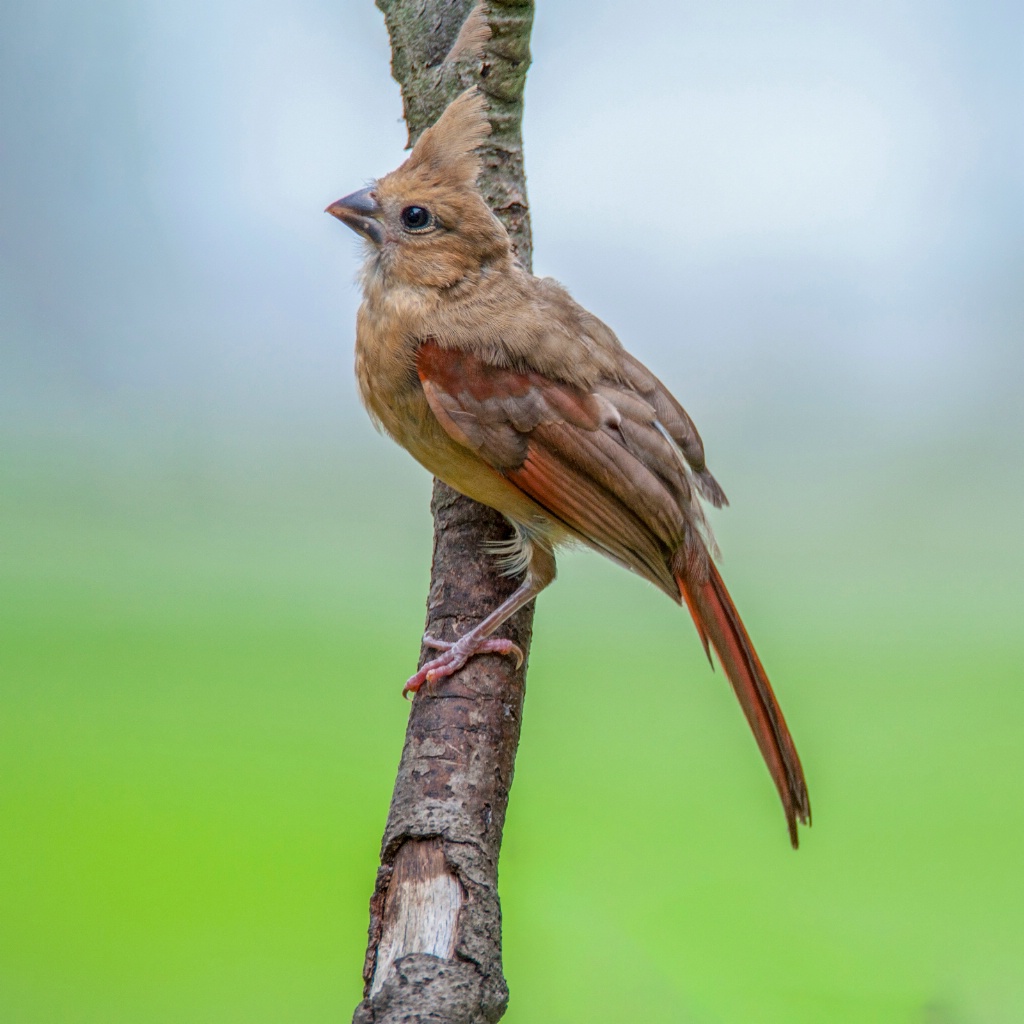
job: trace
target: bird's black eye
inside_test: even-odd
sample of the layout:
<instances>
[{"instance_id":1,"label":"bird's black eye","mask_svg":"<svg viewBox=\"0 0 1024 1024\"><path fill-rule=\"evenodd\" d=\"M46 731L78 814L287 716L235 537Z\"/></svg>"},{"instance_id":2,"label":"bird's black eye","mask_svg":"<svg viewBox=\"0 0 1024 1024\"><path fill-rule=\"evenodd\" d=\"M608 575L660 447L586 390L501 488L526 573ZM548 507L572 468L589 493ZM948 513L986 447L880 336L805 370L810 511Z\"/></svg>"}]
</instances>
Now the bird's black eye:
<instances>
[{"instance_id":1,"label":"bird's black eye","mask_svg":"<svg viewBox=\"0 0 1024 1024\"><path fill-rule=\"evenodd\" d=\"M404 227L411 231L421 231L431 226L433 222L433 218L429 210L420 206L412 205L403 209L401 215L401 220Z\"/></svg>"}]
</instances>

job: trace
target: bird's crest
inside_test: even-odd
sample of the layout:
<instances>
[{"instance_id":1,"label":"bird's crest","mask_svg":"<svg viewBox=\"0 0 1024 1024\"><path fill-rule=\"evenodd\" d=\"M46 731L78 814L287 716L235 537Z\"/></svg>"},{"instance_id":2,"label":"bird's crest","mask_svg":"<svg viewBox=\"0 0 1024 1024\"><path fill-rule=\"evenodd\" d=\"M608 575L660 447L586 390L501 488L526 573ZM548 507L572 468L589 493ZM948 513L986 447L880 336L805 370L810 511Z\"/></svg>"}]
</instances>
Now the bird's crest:
<instances>
[{"instance_id":1,"label":"bird's crest","mask_svg":"<svg viewBox=\"0 0 1024 1024\"><path fill-rule=\"evenodd\" d=\"M486 113L486 107L483 97L477 88L473 87L465 91L450 103L435 124L423 132L400 171L411 172L426 171L452 185L472 187L476 181L481 162L477 149L492 131Z\"/></svg>"}]
</instances>

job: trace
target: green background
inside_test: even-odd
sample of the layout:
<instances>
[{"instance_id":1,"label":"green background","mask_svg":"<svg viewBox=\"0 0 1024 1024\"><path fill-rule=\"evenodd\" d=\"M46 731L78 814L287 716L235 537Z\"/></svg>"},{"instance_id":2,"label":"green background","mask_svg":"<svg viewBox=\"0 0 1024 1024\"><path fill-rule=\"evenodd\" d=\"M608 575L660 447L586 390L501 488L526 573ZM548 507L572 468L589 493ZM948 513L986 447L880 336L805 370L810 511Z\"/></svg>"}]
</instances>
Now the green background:
<instances>
[{"instance_id":1,"label":"green background","mask_svg":"<svg viewBox=\"0 0 1024 1024\"><path fill-rule=\"evenodd\" d=\"M1022 903L1024 774L1019 493L991 491L980 509L969 473L951 480L946 459L909 478L865 466L817 467L805 487L785 486L750 465L720 522L727 576L774 680L804 758L816 817L797 854L789 849L777 799L728 686L708 669L685 612L618 568L583 553L564 557L562 577L540 602L522 740L500 867L511 1021L1018 1021L1024 1013ZM326 459L316 487L301 493L294 467L247 496L196 486L175 497L137 471L99 477L75 465L6 462L2 640L3 715L0 721L0 1021L335 1021L357 1002L369 893L407 711L399 690L416 657L429 550L428 479L381 439L374 463Z\"/></svg>"}]
</instances>

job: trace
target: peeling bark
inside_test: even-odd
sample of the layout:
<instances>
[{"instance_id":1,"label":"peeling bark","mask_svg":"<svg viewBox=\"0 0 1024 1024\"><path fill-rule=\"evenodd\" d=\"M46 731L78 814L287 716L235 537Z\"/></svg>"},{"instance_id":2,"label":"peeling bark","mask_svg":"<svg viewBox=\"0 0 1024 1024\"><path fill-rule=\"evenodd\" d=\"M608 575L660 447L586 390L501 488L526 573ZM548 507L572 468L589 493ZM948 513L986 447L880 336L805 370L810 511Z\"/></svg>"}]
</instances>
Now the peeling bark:
<instances>
[{"instance_id":1,"label":"peeling bark","mask_svg":"<svg viewBox=\"0 0 1024 1024\"><path fill-rule=\"evenodd\" d=\"M533 612L531 603L498 632L516 643L528 658L519 671L511 657L479 655L449 679L423 686L414 700L382 845L381 863L370 905L369 941L364 967L364 998L354 1013L353 1024L491 1024L501 1018L509 1000L501 962L501 914L497 888L498 860L521 723ZM460 90L476 82L487 96L492 133L482 149L481 191L508 229L520 262L529 269L532 253L520 127L534 3L490 0L483 12L491 32L480 53L464 53L446 60L473 5L471 0L377 0L392 39L392 73L401 86L410 145ZM514 591L517 581L502 576L485 550L486 543L508 539L511 531L502 516L435 481L431 507L434 518L434 547L426 632L451 640L463 634ZM421 665L435 652L423 649Z\"/></svg>"}]
</instances>

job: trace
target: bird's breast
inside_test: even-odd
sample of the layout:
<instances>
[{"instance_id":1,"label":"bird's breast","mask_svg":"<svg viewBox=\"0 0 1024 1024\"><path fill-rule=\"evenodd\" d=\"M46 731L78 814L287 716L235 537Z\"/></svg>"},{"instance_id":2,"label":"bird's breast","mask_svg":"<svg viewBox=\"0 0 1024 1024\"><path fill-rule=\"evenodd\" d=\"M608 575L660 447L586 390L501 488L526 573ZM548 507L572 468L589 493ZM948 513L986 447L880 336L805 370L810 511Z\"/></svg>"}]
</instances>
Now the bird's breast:
<instances>
[{"instance_id":1,"label":"bird's breast","mask_svg":"<svg viewBox=\"0 0 1024 1024\"><path fill-rule=\"evenodd\" d=\"M524 528L531 535L557 544L565 532L544 510L473 451L454 440L443 428L430 408L415 366L418 343L414 325L392 317L381 317L373 307L364 302L358 314L356 345L356 377L362 400L371 416L383 430L433 474L464 494L499 511Z\"/></svg>"}]
</instances>

